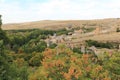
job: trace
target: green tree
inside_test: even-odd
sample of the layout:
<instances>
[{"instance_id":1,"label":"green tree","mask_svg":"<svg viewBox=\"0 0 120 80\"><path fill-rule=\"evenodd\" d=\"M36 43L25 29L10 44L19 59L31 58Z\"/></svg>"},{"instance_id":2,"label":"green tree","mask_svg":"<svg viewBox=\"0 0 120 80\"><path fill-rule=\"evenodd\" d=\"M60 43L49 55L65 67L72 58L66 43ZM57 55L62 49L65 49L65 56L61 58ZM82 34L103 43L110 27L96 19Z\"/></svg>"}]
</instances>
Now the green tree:
<instances>
[{"instance_id":1,"label":"green tree","mask_svg":"<svg viewBox=\"0 0 120 80\"><path fill-rule=\"evenodd\" d=\"M0 28L1 30L2 20L1 19L2 15L0 15Z\"/></svg>"},{"instance_id":2,"label":"green tree","mask_svg":"<svg viewBox=\"0 0 120 80\"><path fill-rule=\"evenodd\" d=\"M58 45L54 43L50 45L49 48L53 49Z\"/></svg>"},{"instance_id":3,"label":"green tree","mask_svg":"<svg viewBox=\"0 0 120 80\"><path fill-rule=\"evenodd\" d=\"M5 48L7 40L6 41L7 37L5 33L1 28L0 30L0 80L29 80L27 79L28 73L27 75L27 70L26 66L19 67L15 64L14 64L13 60L11 60L10 61L9 56L6 52L6 48ZM2 23L0 20L0 27Z\"/></svg>"},{"instance_id":4,"label":"green tree","mask_svg":"<svg viewBox=\"0 0 120 80\"><path fill-rule=\"evenodd\" d=\"M27 53L37 52L41 52L45 50L47 48L47 44L43 41L39 41L35 39L31 39L28 43L23 46L23 51Z\"/></svg>"},{"instance_id":5,"label":"green tree","mask_svg":"<svg viewBox=\"0 0 120 80\"><path fill-rule=\"evenodd\" d=\"M78 48L73 48L73 52L77 53L82 54L81 50Z\"/></svg>"},{"instance_id":6,"label":"green tree","mask_svg":"<svg viewBox=\"0 0 120 80\"><path fill-rule=\"evenodd\" d=\"M32 57L29 61L29 65L32 66L40 66L41 64L41 60L42 62L43 57L42 53L34 53L33 52Z\"/></svg>"},{"instance_id":7,"label":"green tree","mask_svg":"<svg viewBox=\"0 0 120 80\"><path fill-rule=\"evenodd\" d=\"M103 66L104 66L106 70L108 70L109 73L112 78L112 80L114 79L115 80L119 80L120 78L120 53L118 52L119 53L115 53L111 55L106 55L106 56L103 60ZM106 59L107 59L107 60L106 61Z\"/></svg>"},{"instance_id":8,"label":"green tree","mask_svg":"<svg viewBox=\"0 0 120 80\"><path fill-rule=\"evenodd\" d=\"M1 29L2 24L1 15L0 16L0 40L3 40L5 44L8 43L8 39L5 32Z\"/></svg>"}]
</instances>

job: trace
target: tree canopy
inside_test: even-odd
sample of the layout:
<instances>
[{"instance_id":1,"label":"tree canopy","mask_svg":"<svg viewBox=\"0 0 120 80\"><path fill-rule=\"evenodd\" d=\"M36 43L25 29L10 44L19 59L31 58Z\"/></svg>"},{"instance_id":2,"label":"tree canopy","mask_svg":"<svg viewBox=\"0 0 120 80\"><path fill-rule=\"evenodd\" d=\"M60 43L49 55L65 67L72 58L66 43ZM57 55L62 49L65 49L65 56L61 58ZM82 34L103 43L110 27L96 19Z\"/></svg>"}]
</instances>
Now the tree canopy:
<instances>
[{"instance_id":1,"label":"tree canopy","mask_svg":"<svg viewBox=\"0 0 120 80\"><path fill-rule=\"evenodd\" d=\"M3 15L0 15L0 30L1 28L2 23L1 16Z\"/></svg>"}]
</instances>

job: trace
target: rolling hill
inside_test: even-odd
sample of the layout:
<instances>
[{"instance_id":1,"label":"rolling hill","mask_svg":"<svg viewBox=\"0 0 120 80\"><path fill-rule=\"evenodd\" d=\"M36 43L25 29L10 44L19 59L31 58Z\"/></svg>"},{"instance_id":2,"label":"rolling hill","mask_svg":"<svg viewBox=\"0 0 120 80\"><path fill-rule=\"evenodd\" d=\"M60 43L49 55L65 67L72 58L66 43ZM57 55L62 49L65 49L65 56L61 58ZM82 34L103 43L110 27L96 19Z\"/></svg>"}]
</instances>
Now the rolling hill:
<instances>
[{"instance_id":1,"label":"rolling hill","mask_svg":"<svg viewBox=\"0 0 120 80\"><path fill-rule=\"evenodd\" d=\"M112 18L108 19L100 19L96 20L98 19L94 20L49 20L37 21L31 22L17 23L7 24L3 24L2 28L5 30L12 30L27 29L31 29L35 28L44 29L53 29L51 30L55 29L59 29L71 26L74 27L84 27L82 26L89 27L95 27L102 26L103 28L107 28L111 27L113 28L120 27L120 19L118 18Z\"/></svg>"},{"instance_id":2,"label":"rolling hill","mask_svg":"<svg viewBox=\"0 0 120 80\"><path fill-rule=\"evenodd\" d=\"M83 35L78 34L74 36L71 36L75 38L73 41L75 42L78 41L78 42L82 40L82 41L85 40L90 39L104 41L120 41L120 33L117 33L116 30L118 28L120 28L120 18L110 18L108 19L104 19L88 20L49 20L37 21L31 22L19 23L7 24L3 24L2 29L5 30L14 30L29 29L43 29L56 30L66 28L70 28L68 27L75 28L79 28L77 27L83 28L81 27L90 28L96 28L101 27L103 31L104 30L109 31L109 33L105 34L107 33L103 34L90 36L84 36L84 33ZM82 36L82 39L81 37Z\"/></svg>"}]
</instances>

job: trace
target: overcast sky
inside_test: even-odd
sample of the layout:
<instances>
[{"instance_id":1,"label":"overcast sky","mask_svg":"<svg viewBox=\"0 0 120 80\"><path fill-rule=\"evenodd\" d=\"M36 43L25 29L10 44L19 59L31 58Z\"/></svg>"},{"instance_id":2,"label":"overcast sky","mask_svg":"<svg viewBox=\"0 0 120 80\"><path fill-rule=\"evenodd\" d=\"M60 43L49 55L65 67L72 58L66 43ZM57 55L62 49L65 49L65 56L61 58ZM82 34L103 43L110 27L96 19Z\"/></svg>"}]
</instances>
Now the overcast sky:
<instances>
[{"instance_id":1,"label":"overcast sky","mask_svg":"<svg viewBox=\"0 0 120 80\"><path fill-rule=\"evenodd\" d=\"M0 0L0 14L2 14L3 15L2 20L3 18L3 23L7 23L24 22L32 21L45 20L70 20L93 19L110 18L120 18L120 0Z\"/></svg>"}]
</instances>

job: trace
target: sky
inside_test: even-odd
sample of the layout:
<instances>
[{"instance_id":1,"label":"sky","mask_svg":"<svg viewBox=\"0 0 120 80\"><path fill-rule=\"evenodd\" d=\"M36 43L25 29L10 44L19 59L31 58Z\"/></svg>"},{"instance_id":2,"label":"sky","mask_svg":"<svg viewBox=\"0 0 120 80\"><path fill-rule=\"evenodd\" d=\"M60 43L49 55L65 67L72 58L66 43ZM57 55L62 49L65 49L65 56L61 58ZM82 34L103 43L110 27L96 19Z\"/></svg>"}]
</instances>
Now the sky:
<instances>
[{"instance_id":1,"label":"sky","mask_svg":"<svg viewBox=\"0 0 120 80\"><path fill-rule=\"evenodd\" d=\"M0 0L0 13L2 16L3 23L12 23L27 22L31 21L48 20L78 20L95 19L112 18L120 18L120 0Z\"/></svg>"}]
</instances>

